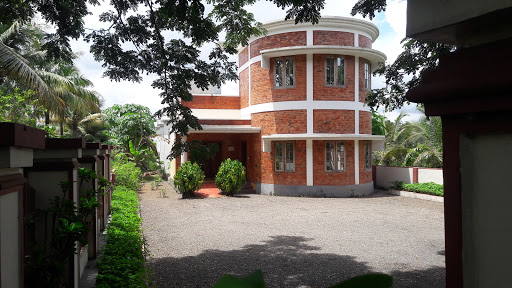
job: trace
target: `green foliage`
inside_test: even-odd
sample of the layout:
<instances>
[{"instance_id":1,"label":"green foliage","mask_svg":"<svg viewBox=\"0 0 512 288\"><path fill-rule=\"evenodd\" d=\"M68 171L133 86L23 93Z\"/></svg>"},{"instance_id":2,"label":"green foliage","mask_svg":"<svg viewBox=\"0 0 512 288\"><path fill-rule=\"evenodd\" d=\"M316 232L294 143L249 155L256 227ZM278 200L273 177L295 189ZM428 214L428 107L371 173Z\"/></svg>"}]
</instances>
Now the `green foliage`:
<instances>
[{"instance_id":1,"label":"green foliage","mask_svg":"<svg viewBox=\"0 0 512 288\"><path fill-rule=\"evenodd\" d=\"M395 181L391 182L392 184L392 186L391 187L397 190L403 190L403 187L405 183L404 181Z\"/></svg>"},{"instance_id":2,"label":"green foliage","mask_svg":"<svg viewBox=\"0 0 512 288\"><path fill-rule=\"evenodd\" d=\"M198 140L194 140L189 143L188 149L190 153L189 154L190 161L202 165L206 159L211 159L214 157L216 153L220 152L220 146L216 143L207 143L205 144Z\"/></svg>"},{"instance_id":3,"label":"green foliage","mask_svg":"<svg viewBox=\"0 0 512 288\"><path fill-rule=\"evenodd\" d=\"M179 193L181 193L183 198L189 198L193 197L194 193L199 190L202 186L204 181L205 175L197 163L185 162L179 168L174 178L174 185Z\"/></svg>"},{"instance_id":4,"label":"green foliage","mask_svg":"<svg viewBox=\"0 0 512 288\"><path fill-rule=\"evenodd\" d=\"M392 287L393 279L390 275L378 273L372 273L358 276L349 279L330 287L331 288L387 288ZM264 278L261 270L258 270L247 276L243 277L239 277L227 274L222 277L213 288L265 288Z\"/></svg>"},{"instance_id":5,"label":"green foliage","mask_svg":"<svg viewBox=\"0 0 512 288\"><path fill-rule=\"evenodd\" d=\"M384 107L385 111L390 111L402 108L404 104L409 103L405 97L405 93L419 84L425 72L432 69L436 68L439 62L439 56L455 51L455 46L444 44L433 43L425 41L408 38L402 40L404 50L396 59L392 64L383 65L377 69L373 74L385 76L386 87L372 90L367 97L366 103L372 110L376 110L380 107ZM378 0L382 5L386 5L384 0ZM374 0L360 0L360 2L366 2Z\"/></svg>"},{"instance_id":6,"label":"green foliage","mask_svg":"<svg viewBox=\"0 0 512 288\"><path fill-rule=\"evenodd\" d=\"M442 123L440 117L421 118L418 122L402 122L403 118L408 114L401 113L394 122L387 120L375 112L373 112L372 122L379 122L378 127L384 129L385 133L385 151L381 152L375 152L373 156L373 160L376 165L395 166L404 166L408 167L412 166L434 168L441 168L443 163L442 156ZM422 107L418 107L418 110L422 111Z\"/></svg>"},{"instance_id":7,"label":"green foliage","mask_svg":"<svg viewBox=\"0 0 512 288\"><path fill-rule=\"evenodd\" d=\"M50 206L46 209L38 209L27 221L28 228L33 231L37 229L45 232L42 242L29 243L29 255L25 261L25 286L30 287L60 287L65 278L65 270L66 264L73 260L75 253L75 243L79 242L83 245L87 245L87 237L91 223L91 217L99 206L97 197L108 184L104 179L99 179L100 187L95 191L91 184L97 177L94 171L79 168L79 202L78 207L69 196L73 190L73 184L68 182L61 182L62 195L50 199Z\"/></svg>"},{"instance_id":8,"label":"green foliage","mask_svg":"<svg viewBox=\"0 0 512 288\"><path fill-rule=\"evenodd\" d=\"M392 287L393 283L393 279L390 275L378 273L372 273L368 274L357 276L344 281L331 287L332 288L363 288L367 287L378 288L387 288Z\"/></svg>"},{"instance_id":9,"label":"green foliage","mask_svg":"<svg viewBox=\"0 0 512 288\"><path fill-rule=\"evenodd\" d=\"M0 122L14 122L23 124L34 127L37 127L37 119L41 118L45 114L45 109L39 104L34 92L30 90L25 91L21 91L17 88L11 93L5 93L0 90Z\"/></svg>"},{"instance_id":10,"label":"green foliage","mask_svg":"<svg viewBox=\"0 0 512 288\"><path fill-rule=\"evenodd\" d=\"M145 261L146 252L142 250L144 244L144 240L140 228L141 220L138 214L138 197L137 192L126 187L121 186L117 186L113 192L112 197L112 218L107 231L107 241L101 257L98 262L99 273L96 280L96 287L145 287L148 280L148 272L144 265Z\"/></svg>"},{"instance_id":11,"label":"green foliage","mask_svg":"<svg viewBox=\"0 0 512 288\"><path fill-rule=\"evenodd\" d=\"M431 182L427 182L429 183L421 183L403 184L401 190L420 193L424 194L428 194L438 196L444 196L444 189L443 185L438 184Z\"/></svg>"},{"instance_id":12,"label":"green foliage","mask_svg":"<svg viewBox=\"0 0 512 288\"><path fill-rule=\"evenodd\" d=\"M113 142L109 144L122 145L125 150L129 152L129 142L132 141L134 145L138 146L142 139L146 138L155 134L156 133L155 126L156 121L153 117L148 107L136 104L117 105L117 104L103 111L107 116L105 120L105 124L109 131L110 136L114 138Z\"/></svg>"},{"instance_id":13,"label":"green foliage","mask_svg":"<svg viewBox=\"0 0 512 288\"><path fill-rule=\"evenodd\" d=\"M113 161L112 166L115 170L116 180L116 185L120 186L124 186L128 188L136 191L140 189L141 176L141 172L140 168L136 167L135 162L125 161L117 162L119 161Z\"/></svg>"},{"instance_id":14,"label":"green foliage","mask_svg":"<svg viewBox=\"0 0 512 288\"><path fill-rule=\"evenodd\" d=\"M246 169L239 160L232 160L229 158L220 164L219 170L215 178L215 184L217 188L218 188L228 196L232 196L240 191L246 182Z\"/></svg>"},{"instance_id":15,"label":"green foliage","mask_svg":"<svg viewBox=\"0 0 512 288\"><path fill-rule=\"evenodd\" d=\"M372 111L372 135L386 135L386 125L385 127L386 117L382 115L381 115L375 111Z\"/></svg>"}]
</instances>

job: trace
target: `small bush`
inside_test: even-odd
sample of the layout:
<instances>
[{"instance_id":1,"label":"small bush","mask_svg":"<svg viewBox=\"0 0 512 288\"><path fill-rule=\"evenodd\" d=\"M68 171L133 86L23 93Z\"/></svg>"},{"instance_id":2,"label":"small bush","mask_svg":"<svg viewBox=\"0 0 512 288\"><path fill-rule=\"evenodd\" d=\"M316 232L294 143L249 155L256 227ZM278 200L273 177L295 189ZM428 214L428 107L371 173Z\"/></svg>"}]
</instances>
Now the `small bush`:
<instances>
[{"instance_id":1,"label":"small bush","mask_svg":"<svg viewBox=\"0 0 512 288\"><path fill-rule=\"evenodd\" d=\"M116 179L116 185L124 186L130 189L135 190L139 190L140 186L140 182L141 172L140 168L136 167L135 162L122 162L118 163L114 163L113 168L115 169Z\"/></svg>"},{"instance_id":2,"label":"small bush","mask_svg":"<svg viewBox=\"0 0 512 288\"><path fill-rule=\"evenodd\" d=\"M443 185L438 184L431 182L427 182L429 183L419 183L407 184L403 184L403 190L407 191L433 195L438 196L444 196L444 190Z\"/></svg>"},{"instance_id":3,"label":"small bush","mask_svg":"<svg viewBox=\"0 0 512 288\"><path fill-rule=\"evenodd\" d=\"M232 160L228 158L221 164L218 172L215 178L215 184L217 188L218 188L228 196L232 196L240 191L246 182L246 169L239 160Z\"/></svg>"},{"instance_id":4,"label":"small bush","mask_svg":"<svg viewBox=\"0 0 512 288\"><path fill-rule=\"evenodd\" d=\"M138 214L138 196L136 191L122 186L117 186L113 192L112 197L112 218L107 229L107 241L101 257L98 262L99 273L96 282L96 287L145 287L148 280L148 272L144 265L145 261L145 255L142 249L144 242L140 229L141 219Z\"/></svg>"},{"instance_id":5,"label":"small bush","mask_svg":"<svg viewBox=\"0 0 512 288\"><path fill-rule=\"evenodd\" d=\"M176 173L174 180L174 184L177 190L177 192L183 195L182 198L188 198L193 197L194 193L199 190L202 186L204 181L205 175L197 163L186 162L180 166Z\"/></svg>"}]
</instances>

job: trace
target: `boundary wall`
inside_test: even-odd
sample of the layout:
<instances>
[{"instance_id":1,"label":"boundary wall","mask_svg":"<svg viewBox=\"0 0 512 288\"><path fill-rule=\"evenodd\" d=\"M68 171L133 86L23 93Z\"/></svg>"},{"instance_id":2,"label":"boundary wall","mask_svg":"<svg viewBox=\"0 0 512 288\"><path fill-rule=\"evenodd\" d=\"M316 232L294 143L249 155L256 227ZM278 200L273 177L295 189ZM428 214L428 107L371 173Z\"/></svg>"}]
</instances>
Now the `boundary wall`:
<instances>
[{"instance_id":1,"label":"boundary wall","mask_svg":"<svg viewBox=\"0 0 512 288\"><path fill-rule=\"evenodd\" d=\"M373 172L374 170L373 179L374 184L375 182L375 187L379 187L386 188L392 186L392 182L397 181L402 181L408 184L415 183L421 183L432 182L443 185L443 168L405 167L377 166L374 165Z\"/></svg>"}]
</instances>

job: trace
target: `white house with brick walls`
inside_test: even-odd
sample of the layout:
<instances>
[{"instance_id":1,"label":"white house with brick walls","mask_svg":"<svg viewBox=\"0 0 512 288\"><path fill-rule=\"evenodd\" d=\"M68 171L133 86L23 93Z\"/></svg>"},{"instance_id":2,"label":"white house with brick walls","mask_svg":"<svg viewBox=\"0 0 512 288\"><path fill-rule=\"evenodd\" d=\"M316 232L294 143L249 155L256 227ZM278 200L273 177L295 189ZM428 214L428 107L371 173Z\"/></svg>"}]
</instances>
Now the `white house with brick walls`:
<instances>
[{"instance_id":1,"label":"white house with brick walls","mask_svg":"<svg viewBox=\"0 0 512 288\"><path fill-rule=\"evenodd\" d=\"M239 96L195 95L193 101L185 103L199 120L204 130L190 132L187 141L197 140L220 144L220 153L203 165L207 177L214 177L221 162L228 158L240 160L247 168L247 178L257 193L270 195L344 197L368 195L373 192L371 151L383 149L384 136L372 135L370 108L364 105L367 93L371 90L371 73L387 57L381 52L371 48L379 33L378 28L370 22L345 17L321 17L319 24L303 23L295 25L294 21L277 21L264 24L268 32L266 36L251 38L248 46L239 49ZM176 169L189 158L185 153L171 164Z\"/></svg>"}]
</instances>

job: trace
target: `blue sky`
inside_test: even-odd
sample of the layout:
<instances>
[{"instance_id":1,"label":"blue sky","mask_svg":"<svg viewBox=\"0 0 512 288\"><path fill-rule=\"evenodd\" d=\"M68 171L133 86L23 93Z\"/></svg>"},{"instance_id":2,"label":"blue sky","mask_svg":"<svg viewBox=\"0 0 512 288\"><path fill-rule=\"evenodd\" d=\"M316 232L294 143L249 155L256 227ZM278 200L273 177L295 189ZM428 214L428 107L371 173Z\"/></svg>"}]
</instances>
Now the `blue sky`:
<instances>
[{"instance_id":1,"label":"blue sky","mask_svg":"<svg viewBox=\"0 0 512 288\"><path fill-rule=\"evenodd\" d=\"M83 55L76 62L81 72L95 84L95 90L104 96L105 103L104 108L117 104L135 103L147 106L154 112L162 107L158 96L159 92L151 87L154 76L150 75L145 77L142 83L120 82L112 82L107 78L102 77L103 70L101 63L95 62L89 51L89 45L81 40L72 42L72 47L75 52L82 51ZM398 0L389 0L386 12L378 13L371 22L377 25L380 31L380 35L373 45L373 48L383 52L387 55L388 61L393 61L401 51L400 40L405 37L406 11L406 1ZM248 8L259 22L266 22L285 18L285 12L269 2L259 1L254 5ZM357 0L326 0L326 5L321 14L327 16L339 16L350 17L350 11ZM93 14L85 18L86 28L98 28L103 25L97 20L100 13L108 8L104 3L102 7L91 7ZM233 95L238 95L238 83L228 83L222 87L222 94ZM372 83L374 88L379 88L385 85L381 77L374 77ZM411 115L410 120L419 118L414 106L403 109ZM395 111L385 114L389 118L395 118L399 112ZM359 14L354 17L364 19ZM237 61L235 56L232 61Z\"/></svg>"}]
</instances>

